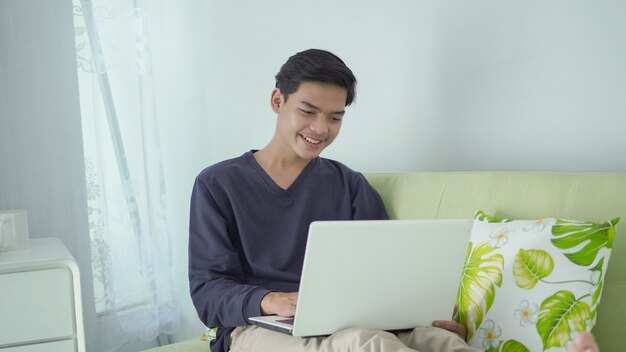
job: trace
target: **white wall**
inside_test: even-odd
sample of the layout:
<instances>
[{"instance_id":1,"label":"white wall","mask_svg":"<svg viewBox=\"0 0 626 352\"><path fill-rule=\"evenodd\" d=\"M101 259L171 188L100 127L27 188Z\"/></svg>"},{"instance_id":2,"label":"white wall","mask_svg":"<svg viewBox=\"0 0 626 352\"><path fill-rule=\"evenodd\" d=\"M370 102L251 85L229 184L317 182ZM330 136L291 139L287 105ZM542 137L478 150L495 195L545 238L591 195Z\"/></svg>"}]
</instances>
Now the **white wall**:
<instances>
[{"instance_id":1,"label":"white wall","mask_svg":"<svg viewBox=\"0 0 626 352\"><path fill-rule=\"evenodd\" d=\"M463 0L385 1L333 0L305 1L188 0L164 5L169 16L149 19L158 35L152 37L165 166L176 246L176 275L178 295L186 317L179 338L191 337L199 327L187 294L186 253L189 196L194 176L207 165L265 145L273 134L274 118L268 105L275 74L290 54L312 47L329 49L343 58L359 78L357 101L348 111L341 134L324 155L341 160L360 171L412 171L517 170L572 171L626 171L626 121L626 46L622 33L626 33L626 2L615 0L507 1ZM72 47L67 44L71 16L45 0L27 2L46 10L46 15L28 12L6 14L7 4L15 8L25 0L0 0L0 172L0 205L22 204L25 199L42 200L23 188L17 193L8 190L24 182L14 176L15 164L25 172L42 172L36 165L49 163L50 155L62 161L64 150L78 156L79 143L72 140L80 130L73 125L71 137L56 131L59 125L76 124L75 76L65 64L61 71L55 55L73 56ZM66 185L40 184L43 196L67 192ZM19 33L31 33L16 42L6 31L10 19ZM21 147L13 150L13 140Z\"/></svg>"},{"instance_id":2,"label":"white wall","mask_svg":"<svg viewBox=\"0 0 626 352\"><path fill-rule=\"evenodd\" d=\"M622 1L395 1L375 2L322 0L314 3L303 1L211 1L207 15L209 31L203 43L213 48L206 64L209 71L205 78L220 88L206 92L209 105L203 120L220 121L219 131L210 123L197 124L210 147L219 146L219 151L204 154L207 162L237 154L247 147L262 147L272 132L272 117L267 103L274 76L282 62L294 52L311 47L322 47L336 52L352 67L360 81L356 105L349 111L340 137L326 154L364 171L417 170L500 170L607 171L626 170L626 142L621 136L626 127L623 117L626 110L626 42L619 33L626 33L626 4Z\"/></svg>"}]
</instances>

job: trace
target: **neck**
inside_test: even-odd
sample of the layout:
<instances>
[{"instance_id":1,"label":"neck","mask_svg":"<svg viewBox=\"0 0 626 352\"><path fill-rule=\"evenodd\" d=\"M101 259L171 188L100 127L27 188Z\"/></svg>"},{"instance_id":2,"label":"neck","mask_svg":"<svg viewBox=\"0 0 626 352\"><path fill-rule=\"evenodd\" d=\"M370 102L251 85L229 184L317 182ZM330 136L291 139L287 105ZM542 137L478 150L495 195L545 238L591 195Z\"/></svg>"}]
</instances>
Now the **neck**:
<instances>
[{"instance_id":1,"label":"neck","mask_svg":"<svg viewBox=\"0 0 626 352\"><path fill-rule=\"evenodd\" d=\"M253 154L258 163L266 170L284 171L293 170L302 170L311 161L300 158L298 155L278 152L269 145Z\"/></svg>"},{"instance_id":2,"label":"neck","mask_svg":"<svg viewBox=\"0 0 626 352\"><path fill-rule=\"evenodd\" d=\"M270 146L268 146L253 154L256 160L262 168L278 186L284 189L288 189L298 177L310 161L301 158L296 155L289 156L274 152Z\"/></svg>"},{"instance_id":3,"label":"neck","mask_svg":"<svg viewBox=\"0 0 626 352\"><path fill-rule=\"evenodd\" d=\"M294 152L294 151L275 135L266 146L254 154L257 161L266 170L270 169L281 172L292 170L296 170L300 171L311 161L302 158Z\"/></svg>"}]
</instances>

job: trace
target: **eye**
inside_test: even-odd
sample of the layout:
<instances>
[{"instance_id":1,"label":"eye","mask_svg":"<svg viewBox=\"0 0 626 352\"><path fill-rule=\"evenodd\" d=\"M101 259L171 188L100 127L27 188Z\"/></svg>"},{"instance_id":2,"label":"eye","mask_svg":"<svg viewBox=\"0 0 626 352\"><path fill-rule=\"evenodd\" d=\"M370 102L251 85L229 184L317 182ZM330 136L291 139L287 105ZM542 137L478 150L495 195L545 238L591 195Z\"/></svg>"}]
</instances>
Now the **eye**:
<instances>
[{"instance_id":1,"label":"eye","mask_svg":"<svg viewBox=\"0 0 626 352\"><path fill-rule=\"evenodd\" d=\"M340 122L342 121L342 117L338 116L331 116L331 120L335 122Z\"/></svg>"},{"instance_id":2,"label":"eye","mask_svg":"<svg viewBox=\"0 0 626 352\"><path fill-rule=\"evenodd\" d=\"M314 113L313 111L307 110L300 108L297 109L303 114L306 115L313 115Z\"/></svg>"}]
</instances>

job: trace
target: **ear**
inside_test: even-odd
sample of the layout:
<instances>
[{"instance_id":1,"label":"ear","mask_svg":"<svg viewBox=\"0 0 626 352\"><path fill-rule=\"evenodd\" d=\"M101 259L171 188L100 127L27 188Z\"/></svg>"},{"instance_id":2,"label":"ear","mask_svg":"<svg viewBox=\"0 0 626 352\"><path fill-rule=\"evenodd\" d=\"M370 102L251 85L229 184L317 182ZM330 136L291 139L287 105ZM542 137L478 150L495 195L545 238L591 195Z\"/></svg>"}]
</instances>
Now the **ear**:
<instances>
[{"instance_id":1,"label":"ear","mask_svg":"<svg viewBox=\"0 0 626 352\"><path fill-rule=\"evenodd\" d=\"M282 106L283 106L284 100L283 96L279 88L275 88L272 90L271 97L271 106L273 111L278 114L279 113Z\"/></svg>"}]
</instances>

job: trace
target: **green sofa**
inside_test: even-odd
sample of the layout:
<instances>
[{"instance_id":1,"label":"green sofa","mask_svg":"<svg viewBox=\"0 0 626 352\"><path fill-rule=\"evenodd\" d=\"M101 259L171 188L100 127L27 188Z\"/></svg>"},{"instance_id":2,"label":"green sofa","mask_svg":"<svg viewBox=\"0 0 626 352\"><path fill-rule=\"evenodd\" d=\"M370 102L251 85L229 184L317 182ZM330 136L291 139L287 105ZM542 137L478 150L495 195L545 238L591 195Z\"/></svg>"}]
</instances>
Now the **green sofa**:
<instances>
[{"instance_id":1,"label":"green sofa","mask_svg":"<svg viewBox=\"0 0 626 352\"><path fill-rule=\"evenodd\" d=\"M390 216L395 219L425 219L472 218L476 209L501 217L534 219L552 217L581 220L605 221L620 216L623 221L617 225L617 232L605 281L597 322L593 332L597 339L602 351L623 351L626 347L626 292L626 238L626 230L621 230L626 224L626 173L597 173L581 174L512 172L415 173L377 173L365 175L370 183L377 189L384 201ZM207 351L206 342L194 339L150 350L154 352L177 352Z\"/></svg>"}]
</instances>

